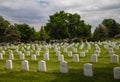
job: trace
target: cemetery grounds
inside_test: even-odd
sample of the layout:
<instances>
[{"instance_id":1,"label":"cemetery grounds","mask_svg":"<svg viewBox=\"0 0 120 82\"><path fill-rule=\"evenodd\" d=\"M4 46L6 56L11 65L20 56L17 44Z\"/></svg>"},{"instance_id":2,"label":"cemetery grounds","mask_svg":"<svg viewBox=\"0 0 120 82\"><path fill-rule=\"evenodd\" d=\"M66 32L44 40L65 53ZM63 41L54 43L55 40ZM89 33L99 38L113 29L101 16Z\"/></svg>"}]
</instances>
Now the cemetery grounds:
<instances>
[{"instance_id":1,"label":"cemetery grounds","mask_svg":"<svg viewBox=\"0 0 120 82\"><path fill-rule=\"evenodd\" d=\"M109 54L109 49L112 48L115 54L119 56L119 61L120 59L120 41L106 41L104 42L88 42L70 43L72 44L64 43L45 44L25 44L13 45L1 46L0 49L0 53L4 54L3 55L3 59L0 59L0 82L120 82L120 78L119 80L115 80L113 76L113 68L116 67L120 67L120 66L119 62L118 64L111 63L111 58ZM64 55L64 61L67 61L68 63L68 73L60 73L60 61L58 61L58 58L56 54L56 49L58 52L59 50L61 54ZM49 52L49 59L50 60L46 61L46 65L47 71L45 72L39 71L38 73L38 62L45 59L43 57L46 51L47 49ZM91 77L84 76L83 71L83 65L86 63L91 63L93 66L93 71L94 75ZM22 64L21 64L23 60L21 60L20 61L19 54L21 52L25 55L25 59L24 60L28 60L29 64L29 71L22 71ZM7 70L6 67L6 60L8 60L10 51L12 51L14 58L12 61L13 65L13 67L11 70ZM91 62L90 59L91 55L95 53L97 47L99 47L100 51L98 59L98 62ZM73 56L69 57L68 54L69 51L72 51L72 55L77 54L79 55L79 62L73 62ZM36 60L32 60L30 56L35 54L37 57L37 59ZM85 57L81 57L80 54L81 52L85 52ZM26 55L27 51L31 53L30 54L29 56ZM39 53L37 56L36 51L39 51ZM65 50L66 48L67 50L67 51Z\"/></svg>"}]
</instances>

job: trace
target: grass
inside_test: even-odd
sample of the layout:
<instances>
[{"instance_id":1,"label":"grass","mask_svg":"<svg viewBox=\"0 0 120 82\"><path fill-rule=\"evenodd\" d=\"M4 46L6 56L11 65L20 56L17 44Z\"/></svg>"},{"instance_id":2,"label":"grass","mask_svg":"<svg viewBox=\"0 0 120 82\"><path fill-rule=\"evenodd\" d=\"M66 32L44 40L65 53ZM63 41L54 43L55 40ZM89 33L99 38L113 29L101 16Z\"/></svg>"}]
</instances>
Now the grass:
<instances>
[{"instance_id":1,"label":"grass","mask_svg":"<svg viewBox=\"0 0 120 82\"><path fill-rule=\"evenodd\" d=\"M120 80L114 80L113 75L113 68L116 67L120 67L120 64L114 64L110 63L110 58L108 54L108 51L102 46L104 45L99 45L99 46L101 49L100 57L98 58L98 62L96 63L92 63L93 64L94 72L94 76L92 77L87 77L83 75L83 64L88 63L88 62L91 63L90 61L90 56L94 53L95 49L95 45L93 44L91 44L91 48L84 58L80 57L80 62L77 63L73 62L72 61L72 57L68 57L67 54L67 53L62 52L64 51L62 47L64 46L62 44L60 49L61 53L62 54L63 54L65 58L64 58L68 63L69 73L65 74L64 73L60 73L59 69L60 67L60 63L57 59L57 56L55 54L54 49L53 47L49 49L50 56L50 60L48 61L46 61L47 68L47 72L38 72L38 62L41 60L43 60L43 54L45 53L45 49L44 49L42 44L41 47L42 45L41 49L40 56L37 56L37 60L36 61L32 61L31 58L31 56L25 56L25 59L29 61L29 64L30 70L27 72L21 70L21 64L22 60L19 60L19 55L14 51L16 50L12 49L14 54L15 59L11 61L13 61L13 69L11 70L5 70L6 60L9 59L8 50L12 48L6 49L5 50L6 54L4 55L3 60L0 60L0 82L107 82L105 81L112 82L120 82ZM81 44L81 43L76 47L78 50L77 54L80 54L80 52L87 50L87 45L85 42L85 45L81 51L79 48L79 47ZM115 53L120 56L120 52L120 50L115 50L114 48ZM20 49L25 45L19 45ZM68 48L69 51L72 51L72 48ZM30 54L35 54L35 51L34 51ZM120 57L119 56L119 61L120 59ZM120 44L119 41L118 44ZM2 49L0 50L1 52L2 50ZM74 54L76 54L75 52Z\"/></svg>"}]
</instances>

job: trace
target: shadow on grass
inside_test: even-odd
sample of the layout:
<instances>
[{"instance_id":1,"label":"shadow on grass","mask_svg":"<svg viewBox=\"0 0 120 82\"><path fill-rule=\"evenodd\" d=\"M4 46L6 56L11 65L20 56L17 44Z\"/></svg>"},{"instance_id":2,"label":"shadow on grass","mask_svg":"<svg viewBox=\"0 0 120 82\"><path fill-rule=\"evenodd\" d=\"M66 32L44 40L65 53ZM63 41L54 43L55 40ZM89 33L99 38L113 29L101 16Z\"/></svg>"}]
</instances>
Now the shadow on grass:
<instances>
[{"instance_id":1,"label":"shadow on grass","mask_svg":"<svg viewBox=\"0 0 120 82\"><path fill-rule=\"evenodd\" d=\"M87 77L83 75L83 69L69 69L69 73L66 74L62 73L61 73L57 70L53 70L55 71L57 72L39 72L31 71L27 72L23 71L5 70L1 70L0 68L0 82L120 82L120 80L114 80L113 75L113 70L110 68L95 68L94 71L94 76L92 77Z\"/></svg>"},{"instance_id":2,"label":"shadow on grass","mask_svg":"<svg viewBox=\"0 0 120 82\"><path fill-rule=\"evenodd\" d=\"M97 68L95 69L94 70L94 76L92 77L88 77L83 75L83 69L77 70L73 69L69 69L69 73L65 74L64 73L60 73L56 74L57 77L53 80L50 82L120 82L120 80L114 80L113 75L113 70L112 70L108 68Z\"/></svg>"}]
</instances>

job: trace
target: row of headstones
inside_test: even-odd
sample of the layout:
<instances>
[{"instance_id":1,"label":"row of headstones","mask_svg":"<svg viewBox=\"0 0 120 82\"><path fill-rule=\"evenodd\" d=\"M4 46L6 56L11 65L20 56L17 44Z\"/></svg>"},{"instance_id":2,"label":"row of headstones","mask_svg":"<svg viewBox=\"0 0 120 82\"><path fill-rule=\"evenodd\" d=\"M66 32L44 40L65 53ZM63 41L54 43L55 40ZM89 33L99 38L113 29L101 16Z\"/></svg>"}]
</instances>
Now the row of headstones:
<instances>
[{"instance_id":1,"label":"row of headstones","mask_svg":"<svg viewBox=\"0 0 120 82\"><path fill-rule=\"evenodd\" d=\"M26 49L29 50L31 49L36 50L34 49L38 48L45 47L43 48L50 47L56 45L56 44L51 45L53 44L42 45L42 46L38 44L31 44L27 45L22 45L22 49L21 47L22 50ZM113 47L114 47L116 46L116 42L103 42L105 43L101 42L100 42L96 43L98 44L103 45L101 44L109 45ZM65 47L69 45L72 47L74 47L72 46L78 47L79 43L74 44L76 43L69 44L65 43L64 45L63 43L63 47ZM12 45L14 46L8 46L8 48L18 49L20 47L18 46ZM97 44L95 43L91 42L86 42L87 45L90 46L90 44ZM84 45L84 42L82 42L82 45ZM0 49L2 49L1 47ZM58 43L58 45L59 45L59 44ZM118 45L118 47L119 47L119 46ZM6 47L5 48L6 50ZM90 48L90 47L89 46L89 48Z\"/></svg>"},{"instance_id":2,"label":"row of headstones","mask_svg":"<svg viewBox=\"0 0 120 82\"><path fill-rule=\"evenodd\" d=\"M36 53L39 54L39 52L41 51L41 46L38 46L38 44L33 44L33 45L31 45L32 48L33 49L27 52L26 51L25 48L28 48L28 50L30 49L30 45L25 45L21 48L21 52L26 52L27 55L30 55L30 52L32 52L32 50L35 50L35 48L37 48L37 52ZM64 44L64 47L63 47L64 49L62 50L67 53L69 51L67 50L69 47L72 48L72 50L73 52L77 52L78 51L77 48L75 48L75 47L78 47L79 43L77 43L75 44L75 43L73 43L69 45L69 44L66 43L66 44ZM19 55L19 52L18 49L20 48L18 46L15 46L13 45L13 46L11 46L13 48L12 50L8 50L8 52L9 54L13 54L13 52L11 51L13 50L16 49L16 52L18 52ZM51 48L51 47L49 47L50 45L44 45L43 48L47 51L49 51L49 48ZM89 42L86 42L87 46L88 46L88 49L91 49L91 46ZM80 45L80 49L83 49L85 43L82 42L82 45ZM56 51L56 48L60 49L60 47L56 46L53 45L53 47L55 48ZM2 50L2 53L5 54L5 51ZM11 47L9 46L8 49ZM76 46L74 47L74 46ZM5 48L6 49L6 47ZM37 46L36 45L37 45Z\"/></svg>"},{"instance_id":3,"label":"row of headstones","mask_svg":"<svg viewBox=\"0 0 120 82\"><path fill-rule=\"evenodd\" d=\"M112 49L114 48L108 48L109 56L111 58L111 62L115 63L119 63L119 56L115 54L114 50Z\"/></svg>"},{"instance_id":4,"label":"row of headstones","mask_svg":"<svg viewBox=\"0 0 120 82\"><path fill-rule=\"evenodd\" d=\"M119 62L119 56L115 54L115 51L114 53L113 48L106 47L108 48L105 49L107 49L109 53L109 57L111 58L111 63L113 63L118 64ZM98 59L96 58L98 57L95 57L95 54L98 54L96 56L100 56L99 53L100 53L100 49L98 45L99 44L94 45L96 46L96 50L94 55L90 56L92 57L93 56L94 63L96 60L96 63Z\"/></svg>"},{"instance_id":5,"label":"row of headstones","mask_svg":"<svg viewBox=\"0 0 120 82\"><path fill-rule=\"evenodd\" d=\"M79 55L77 54L72 55L72 52L69 52L68 55L69 57L73 57L73 62L79 62ZM114 55L111 56L111 63L113 63L118 64L119 62L119 56L114 54ZM93 54L92 56L91 54L90 61L91 62L98 62L98 55L97 54ZM58 61L64 61L64 55L61 55L60 52L57 52L56 54L58 57ZM49 53L45 53L44 56L44 60L47 61L49 60ZM31 59L34 61L38 59L37 58L36 55L31 55ZM25 55L23 54L20 55L20 60L24 60L25 59ZM12 53L10 56L9 54L9 59L12 60L14 60L14 56ZM80 55L80 57L85 57L85 52L82 52ZM0 54L0 60L3 60L3 56L4 55Z\"/></svg>"},{"instance_id":6,"label":"row of headstones","mask_svg":"<svg viewBox=\"0 0 120 82\"><path fill-rule=\"evenodd\" d=\"M39 62L38 67L38 71L41 71L46 72L46 62L42 60L40 61ZM22 63L22 70L25 71L29 71L29 62L27 60L23 60ZM7 60L6 63L6 69L11 70L9 69L13 69L13 67L12 60Z\"/></svg>"},{"instance_id":7,"label":"row of headstones","mask_svg":"<svg viewBox=\"0 0 120 82\"><path fill-rule=\"evenodd\" d=\"M107 49L111 47L115 49L115 50L119 50L120 46L120 43L117 44L116 42L111 42L113 43L104 43L104 48L106 48Z\"/></svg>"},{"instance_id":8,"label":"row of headstones","mask_svg":"<svg viewBox=\"0 0 120 82\"><path fill-rule=\"evenodd\" d=\"M32 45L31 49L30 49L30 45L25 45L21 48L21 50L19 50L19 46L11 46L11 48L10 48L10 46L9 47L4 47L5 50L7 50L7 49L10 50L11 49L11 50L16 50L17 53L19 51L25 52L25 51L30 50L31 52L32 50L37 50L37 51L40 51L41 50L41 48L44 48L46 50L52 47L52 45L45 45L43 47L39 46L36 43L35 45ZM64 48L64 52L66 52L67 49L67 47L71 47L73 51L77 52L77 49L74 46L78 47L79 43L76 44L71 44L69 45L69 44L65 44L65 46L63 47ZM81 49L84 47L84 43L82 42L82 45L81 46L83 47ZM54 47L54 45L53 46L54 48L55 48L59 46L56 46ZM87 43L89 47L90 45L89 43ZM3 50L2 46L0 49ZM35 45L37 45L36 47ZM26 49L26 48L28 48ZM59 48L60 48L60 47ZM62 47L61 47L62 48ZM8 52L9 52L9 51Z\"/></svg>"},{"instance_id":9,"label":"row of headstones","mask_svg":"<svg viewBox=\"0 0 120 82\"><path fill-rule=\"evenodd\" d=\"M19 59L22 60L26 59L25 58L25 54L23 53L19 55ZM49 54L47 53L45 54L44 55L44 60L49 60ZM31 55L31 59L34 61L37 60L37 55ZM10 60L14 60L14 55L12 54L10 54L9 57ZM0 60L3 60L3 54L0 53Z\"/></svg>"},{"instance_id":10,"label":"row of headstones","mask_svg":"<svg viewBox=\"0 0 120 82\"><path fill-rule=\"evenodd\" d=\"M84 64L84 69L83 67L84 72L84 76L92 77L94 75L93 70L93 65L89 63L85 63L87 64ZM69 72L68 68L68 64L65 60L64 62L60 62L60 72L63 73L68 73ZM47 68L46 70L46 62L42 60L43 61L39 61L38 66L38 71L46 72ZM113 69L114 73L114 79L120 79L120 67L116 67ZM22 61L22 70L25 71L29 71L29 62L27 60L23 60L25 61ZM11 70L9 69L13 69L12 60L7 60L6 63L6 69Z\"/></svg>"}]
</instances>

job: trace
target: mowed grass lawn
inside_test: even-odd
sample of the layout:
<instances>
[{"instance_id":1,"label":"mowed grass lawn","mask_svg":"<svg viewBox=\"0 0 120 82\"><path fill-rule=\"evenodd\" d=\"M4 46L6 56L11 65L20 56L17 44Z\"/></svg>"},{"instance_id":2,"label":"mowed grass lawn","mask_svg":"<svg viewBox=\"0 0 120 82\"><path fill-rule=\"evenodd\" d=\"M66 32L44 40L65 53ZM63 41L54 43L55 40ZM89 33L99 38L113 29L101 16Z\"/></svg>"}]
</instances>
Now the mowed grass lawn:
<instances>
[{"instance_id":1,"label":"mowed grass lawn","mask_svg":"<svg viewBox=\"0 0 120 82\"><path fill-rule=\"evenodd\" d=\"M120 67L120 64L112 64L109 55L108 50L104 48L103 44L99 46L101 50L100 57L98 57L98 62L96 63L92 63L93 64L94 76L92 77L87 77L83 75L83 64L87 63L91 63L90 61L90 56L94 53L95 49L95 44L91 44L91 49L89 50L87 49L87 45L85 42L85 47L84 45L83 49L79 49L79 47L81 44L80 42L78 46L74 46L78 49L78 52L72 54L80 54L80 52L82 52L86 50L88 50L88 52L86 52L86 57L78 57L80 58L80 62L77 63L72 61L73 59L72 57L68 57L68 53L63 52L63 48L61 46L60 50L62 55L64 55L64 60L68 62L68 65L69 71L67 74L61 73L60 72L60 63L57 58L56 54L53 47L49 48L50 61L46 61L47 71L48 72L38 72L38 62L41 60L43 60L43 56L45 52L45 49L41 47L41 49L40 56L37 56L37 60L35 61L31 60L31 56L25 56L25 60L28 60L29 62L29 68L30 70L26 72L21 70L22 66L21 64L22 60L19 60L19 56L15 51L13 48L14 60L12 60L13 64L13 69L11 70L6 70L5 68L6 64L6 60L10 59L9 58L8 52L8 48L6 49L5 50L6 54L3 56L3 60L0 60L0 82L120 82L120 80L114 80L113 73L113 68L116 67ZM120 49L118 50L114 49L115 54L119 55L119 61L120 59ZM30 54L35 54L35 50L32 50L34 51ZM73 49L69 48L68 47L68 51L70 51ZM20 49L23 45L19 45ZM0 50L1 53L3 51L1 50ZM120 43L116 43L119 44L120 44Z\"/></svg>"}]
</instances>

